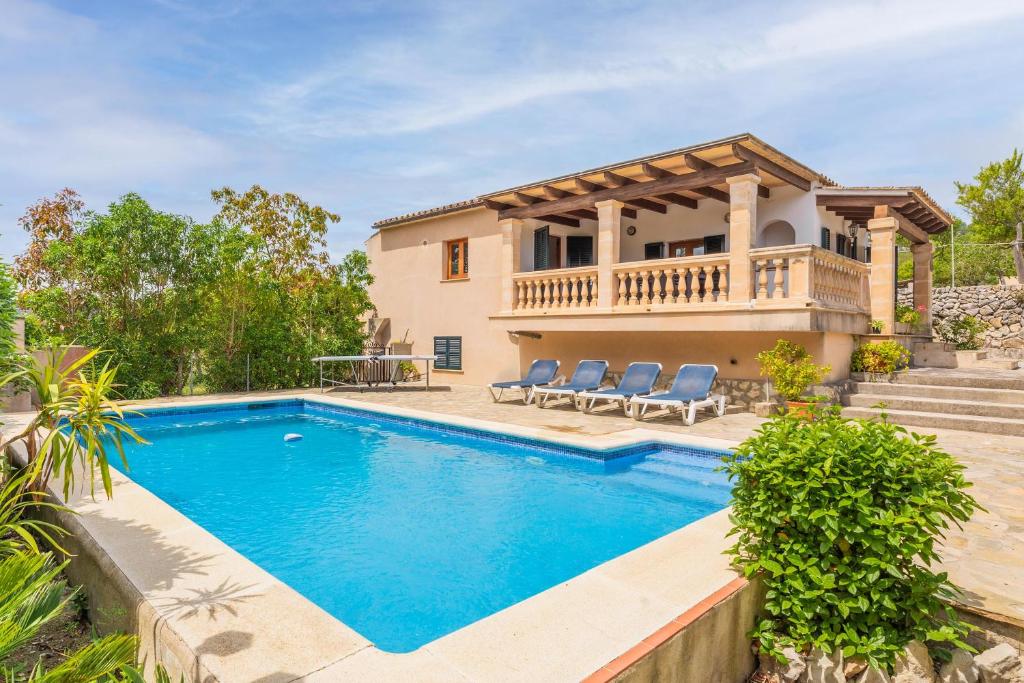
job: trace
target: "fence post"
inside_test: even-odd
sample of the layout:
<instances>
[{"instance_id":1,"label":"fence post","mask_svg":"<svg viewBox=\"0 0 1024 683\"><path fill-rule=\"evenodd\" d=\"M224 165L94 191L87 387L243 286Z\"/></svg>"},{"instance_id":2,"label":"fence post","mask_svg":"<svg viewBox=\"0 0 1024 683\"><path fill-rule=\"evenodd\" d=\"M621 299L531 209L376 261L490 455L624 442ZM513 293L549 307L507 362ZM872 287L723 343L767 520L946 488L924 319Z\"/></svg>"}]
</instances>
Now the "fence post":
<instances>
[{"instance_id":1,"label":"fence post","mask_svg":"<svg viewBox=\"0 0 1024 683\"><path fill-rule=\"evenodd\" d=\"M248 393L250 390L250 355L251 354L247 353L246 360L246 392Z\"/></svg>"}]
</instances>

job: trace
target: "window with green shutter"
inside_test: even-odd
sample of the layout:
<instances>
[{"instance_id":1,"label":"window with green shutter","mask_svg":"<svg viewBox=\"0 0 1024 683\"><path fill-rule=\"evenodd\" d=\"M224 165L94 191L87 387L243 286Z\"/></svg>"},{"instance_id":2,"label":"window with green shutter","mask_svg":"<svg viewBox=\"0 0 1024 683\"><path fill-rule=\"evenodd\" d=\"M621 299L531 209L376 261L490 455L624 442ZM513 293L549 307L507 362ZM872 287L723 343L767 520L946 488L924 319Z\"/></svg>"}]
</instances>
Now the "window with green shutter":
<instances>
[{"instance_id":1,"label":"window with green shutter","mask_svg":"<svg viewBox=\"0 0 1024 683\"><path fill-rule=\"evenodd\" d=\"M457 370L462 370L462 340L461 336L439 336L434 338L434 354L436 357L434 367L438 369Z\"/></svg>"}]
</instances>

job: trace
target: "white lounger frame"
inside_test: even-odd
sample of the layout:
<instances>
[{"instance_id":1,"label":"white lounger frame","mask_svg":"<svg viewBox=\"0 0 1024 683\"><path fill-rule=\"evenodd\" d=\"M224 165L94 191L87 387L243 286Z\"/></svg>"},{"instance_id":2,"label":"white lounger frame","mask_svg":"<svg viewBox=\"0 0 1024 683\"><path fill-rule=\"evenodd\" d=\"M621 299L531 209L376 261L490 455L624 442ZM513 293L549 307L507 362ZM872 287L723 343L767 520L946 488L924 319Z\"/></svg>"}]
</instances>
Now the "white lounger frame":
<instances>
[{"instance_id":1,"label":"white lounger frame","mask_svg":"<svg viewBox=\"0 0 1024 683\"><path fill-rule=\"evenodd\" d=\"M496 394L494 385L488 385L488 390L492 398L493 402L498 403L501 398L503 390L508 389L510 390L517 389L521 390L523 394L523 401L525 405L529 405L535 399L535 391L538 389L545 389L550 388L565 382L565 375L558 375L547 384L543 385L539 385L515 387L498 387Z\"/></svg>"},{"instance_id":2,"label":"white lounger frame","mask_svg":"<svg viewBox=\"0 0 1024 683\"><path fill-rule=\"evenodd\" d=\"M680 409L683 421L686 426L691 426L695 423L697 410L710 407L714 409L717 416L721 417L725 412L726 397L722 394L710 393L706 399L687 401L673 400L659 400L658 396L635 397L630 401L633 406L632 417L638 421L643 418L649 406L657 406L663 409L668 409L671 414ZM718 370L717 366L713 366L717 375Z\"/></svg>"}]
</instances>

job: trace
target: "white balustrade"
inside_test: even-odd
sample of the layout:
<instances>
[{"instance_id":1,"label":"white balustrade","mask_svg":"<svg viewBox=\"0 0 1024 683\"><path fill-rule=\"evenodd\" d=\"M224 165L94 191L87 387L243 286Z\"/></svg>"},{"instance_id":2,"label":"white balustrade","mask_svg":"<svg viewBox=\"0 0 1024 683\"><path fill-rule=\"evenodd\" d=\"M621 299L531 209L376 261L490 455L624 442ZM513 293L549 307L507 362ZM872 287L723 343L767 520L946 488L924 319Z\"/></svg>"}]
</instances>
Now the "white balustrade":
<instances>
[{"instance_id":1,"label":"white balustrade","mask_svg":"<svg viewBox=\"0 0 1024 683\"><path fill-rule=\"evenodd\" d=\"M515 296L514 311L568 311L589 308L597 305L597 269L593 267L585 267L520 273L513 275L513 288Z\"/></svg>"}]
</instances>

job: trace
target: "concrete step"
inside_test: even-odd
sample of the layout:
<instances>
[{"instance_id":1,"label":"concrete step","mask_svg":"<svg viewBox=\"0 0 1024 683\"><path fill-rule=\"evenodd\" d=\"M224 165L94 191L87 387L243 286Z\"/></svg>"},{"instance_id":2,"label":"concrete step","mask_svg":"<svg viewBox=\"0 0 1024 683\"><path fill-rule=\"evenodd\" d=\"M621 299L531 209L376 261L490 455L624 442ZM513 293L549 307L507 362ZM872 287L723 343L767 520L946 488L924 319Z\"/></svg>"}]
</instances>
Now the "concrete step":
<instances>
[{"instance_id":1,"label":"concrete step","mask_svg":"<svg viewBox=\"0 0 1024 683\"><path fill-rule=\"evenodd\" d=\"M951 416L960 416L965 415L983 417L1005 418L1024 421L1024 403L1015 405L1005 403L950 399L943 399L858 393L849 395L844 398L844 404L854 407L870 408L884 403L887 410L909 411L924 413L939 413Z\"/></svg>"},{"instance_id":2,"label":"concrete step","mask_svg":"<svg viewBox=\"0 0 1024 683\"><path fill-rule=\"evenodd\" d=\"M857 382L852 387L854 393L879 395L884 398L893 397L912 397L974 401L1024 405L1024 390L979 388L973 387L951 386L920 384Z\"/></svg>"},{"instance_id":3,"label":"concrete step","mask_svg":"<svg viewBox=\"0 0 1024 683\"><path fill-rule=\"evenodd\" d=\"M1002 372L991 371L987 373L979 368L977 372L964 371L960 370L928 372L908 372L898 373L895 377L895 383L901 384L998 389L1024 390L1024 371L1019 370Z\"/></svg>"},{"instance_id":4,"label":"concrete step","mask_svg":"<svg viewBox=\"0 0 1024 683\"><path fill-rule=\"evenodd\" d=\"M959 430L1004 435L1024 436L1024 420L960 415L951 415L929 412L893 410L885 410L889 420L894 423L909 427L916 427ZM883 411L874 408L854 407L845 407L842 415L851 418L877 418Z\"/></svg>"},{"instance_id":5,"label":"concrete step","mask_svg":"<svg viewBox=\"0 0 1024 683\"><path fill-rule=\"evenodd\" d=\"M986 358L976 363L975 367L1008 370L1017 370L1020 366L1020 361L1015 359L991 358Z\"/></svg>"}]
</instances>

